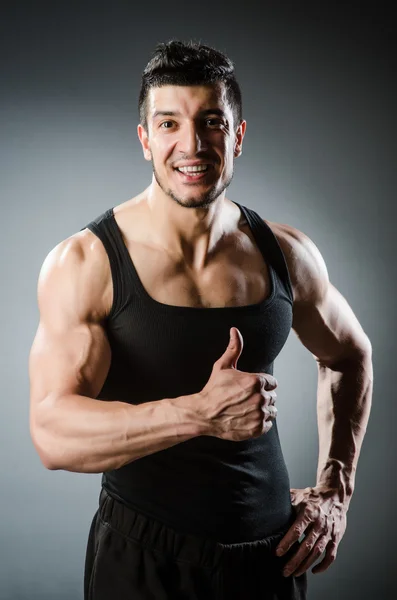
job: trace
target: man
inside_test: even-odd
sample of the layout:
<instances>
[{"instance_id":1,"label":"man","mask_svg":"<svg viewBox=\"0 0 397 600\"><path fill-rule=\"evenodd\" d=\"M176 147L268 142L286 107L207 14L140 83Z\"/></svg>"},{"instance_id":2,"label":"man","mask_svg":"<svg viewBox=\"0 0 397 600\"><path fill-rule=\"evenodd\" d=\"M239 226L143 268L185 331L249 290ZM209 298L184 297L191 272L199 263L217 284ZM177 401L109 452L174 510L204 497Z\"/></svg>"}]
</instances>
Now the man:
<instances>
[{"instance_id":1,"label":"man","mask_svg":"<svg viewBox=\"0 0 397 600\"><path fill-rule=\"evenodd\" d=\"M52 249L40 271L38 291L40 322L30 355L32 438L45 468L103 474L99 507L93 519L87 547L84 591L86 599L135 598L306 599L306 572L325 551L325 555L312 572L326 571L334 559L346 526L346 515L354 488L356 466L369 415L372 390L371 344L346 301L329 281L324 261L311 239L293 227L263 220L255 211L226 198L225 191L232 179L234 159L241 155L246 123L242 118L241 95L230 59L205 45L173 41L159 45L143 74L139 103L140 117L138 133L145 159L152 162L153 180L140 195L106 212ZM317 360L319 449L317 481L313 487L291 491L277 431L273 364L292 328Z\"/></svg>"}]
</instances>

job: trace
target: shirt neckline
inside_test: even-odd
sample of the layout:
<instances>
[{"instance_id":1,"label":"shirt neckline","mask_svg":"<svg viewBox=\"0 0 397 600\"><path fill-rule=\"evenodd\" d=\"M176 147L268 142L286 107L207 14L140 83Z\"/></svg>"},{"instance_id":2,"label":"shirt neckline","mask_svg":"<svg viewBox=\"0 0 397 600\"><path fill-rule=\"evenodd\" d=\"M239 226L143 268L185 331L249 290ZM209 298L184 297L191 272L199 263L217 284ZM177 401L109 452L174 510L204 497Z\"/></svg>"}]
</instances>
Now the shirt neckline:
<instances>
[{"instance_id":1,"label":"shirt neckline","mask_svg":"<svg viewBox=\"0 0 397 600\"><path fill-rule=\"evenodd\" d=\"M120 229L115 218L113 206L107 212L110 217L118 236L125 259L131 274L137 286L137 290L141 298L160 310L184 314L189 312L197 314L202 313L208 315L212 314L214 315L245 312L259 312L268 308L273 302L276 296L277 286L277 280L274 269L272 265L262 251L255 232L252 226L250 218L243 206L234 201L246 218L259 250L260 250L268 268L270 279L270 294L265 298L259 302L247 305L243 305L219 307L198 307L174 305L163 303L155 299L148 293L139 276L127 247L125 243ZM264 228L264 232L268 233Z\"/></svg>"}]
</instances>

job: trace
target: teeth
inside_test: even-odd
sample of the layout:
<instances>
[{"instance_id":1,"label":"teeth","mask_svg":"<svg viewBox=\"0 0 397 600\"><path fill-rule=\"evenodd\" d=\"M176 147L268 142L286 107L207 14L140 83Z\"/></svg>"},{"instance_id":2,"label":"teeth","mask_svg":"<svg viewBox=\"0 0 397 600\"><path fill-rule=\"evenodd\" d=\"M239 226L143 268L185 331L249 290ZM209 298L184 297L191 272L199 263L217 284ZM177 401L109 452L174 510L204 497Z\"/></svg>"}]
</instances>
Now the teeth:
<instances>
[{"instance_id":1,"label":"teeth","mask_svg":"<svg viewBox=\"0 0 397 600\"><path fill-rule=\"evenodd\" d=\"M208 169L208 165L196 165L198 166L194 166L184 167L178 168L178 170L185 173L196 172L204 171Z\"/></svg>"}]
</instances>

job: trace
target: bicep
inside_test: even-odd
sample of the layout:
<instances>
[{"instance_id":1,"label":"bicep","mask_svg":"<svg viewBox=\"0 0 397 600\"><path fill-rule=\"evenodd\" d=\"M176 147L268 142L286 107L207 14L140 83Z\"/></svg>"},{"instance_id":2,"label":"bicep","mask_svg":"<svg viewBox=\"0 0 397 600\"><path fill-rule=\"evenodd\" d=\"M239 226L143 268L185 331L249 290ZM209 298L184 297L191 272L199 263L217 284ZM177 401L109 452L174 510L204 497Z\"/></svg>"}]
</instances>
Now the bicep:
<instances>
[{"instance_id":1,"label":"bicep","mask_svg":"<svg viewBox=\"0 0 397 600\"><path fill-rule=\"evenodd\" d=\"M323 281L321 294L312 293L306 301L294 303L293 320L292 328L302 343L312 354L320 364L331 367L347 359L356 357L367 351L369 347L369 341L364 331L348 302L330 281Z\"/></svg>"},{"instance_id":2,"label":"bicep","mask_svg":"<svg viewBox=\"0 0 397 600\"><path fill-rule=\"evenodd\" d=\"M289 226L283 226L279 228L279 240L286 257L294 290L293 319L292 328L302 343L312 354L319 364L330 367L349 359L358 357L370 350L370 343L351 307L345 298L329 280L328 270L321 252L314 242L304 233Z\"/></svg>"},{"instance_id":3,"label":"bicep","mask_svg":"<svg viewBox=\"0 0 397 600\"><path fill-rule=\"evenodd\" d=\"M32 403L35 405L50 396L55 397L65 394L75 393L95 398L99 393L102 387L109 369L111 356L109 344L105 333L100 325L93 323L81 323L72 325L63 332L58 330L54 331L48 324L40 323L29 357L30 390Z\"/></svg>"},{"instance_id":4,"label":"bicep","mask_svg":"<svg viewBox=\"0 0 397 600\"><path fill-rule=\"evenodd\" d=\"M101 323L92 319L92 305L99 290L95 288L94 278L80 251L70 247L54 253L44 264L40 274L38 288L38 299L40 315L40 323L29 356L31 425L34 425L40 407L48 400L67 394L79 394L95 398L99 393L105 381L111 363L111 349L105 331Z\"/></svg>"}]
</instances>

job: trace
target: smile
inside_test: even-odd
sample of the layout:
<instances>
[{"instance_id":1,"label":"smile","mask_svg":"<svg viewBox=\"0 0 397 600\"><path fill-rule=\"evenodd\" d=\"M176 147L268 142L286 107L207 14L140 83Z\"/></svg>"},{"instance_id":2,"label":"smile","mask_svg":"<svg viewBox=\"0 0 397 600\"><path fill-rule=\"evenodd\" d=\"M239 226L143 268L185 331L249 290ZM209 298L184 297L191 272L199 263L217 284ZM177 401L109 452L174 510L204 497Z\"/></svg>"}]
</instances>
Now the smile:
<instances>
[{"instance_id":1,"label":"smile","mask_svg":"<svg viewBox=\"0 0 397 600\"><path fill-rule=\"evenodd\" d=\"M197 181L205 178L207 174L210 169L210 165L201 165L193 167L183 167L174 169L182 179L184 181Z\"/></svg>"}]
</instances>

